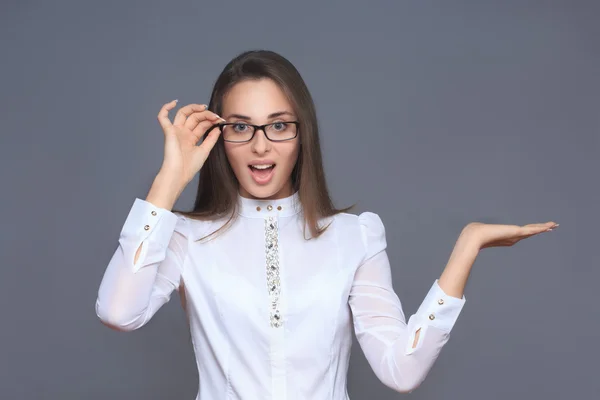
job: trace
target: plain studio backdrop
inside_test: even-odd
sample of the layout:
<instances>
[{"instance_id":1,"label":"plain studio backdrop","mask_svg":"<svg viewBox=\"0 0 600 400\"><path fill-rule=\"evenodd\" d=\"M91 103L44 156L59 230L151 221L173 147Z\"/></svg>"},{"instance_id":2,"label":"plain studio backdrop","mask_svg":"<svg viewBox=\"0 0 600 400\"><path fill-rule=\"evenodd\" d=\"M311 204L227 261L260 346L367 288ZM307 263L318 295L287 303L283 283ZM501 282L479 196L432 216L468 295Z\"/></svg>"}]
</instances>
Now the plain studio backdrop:
<instances>
[{"instance_id":1,"label":"plain studio backdrop","mask_svg":"<svg viewBox=\"0 0 600 400\"><path fill-rule=\"evenodd\" d=\"M181 104L206 103L215 79L228 60L247 49L272 49L292 61L306 80L318 110L327 179L337 206L358 203L354 213L370 210L380 215L386 227L394 284L407 317L414 313L434 279L441 274L462 227L472 221L515 224L555 221L561 224L557 230L524 240L513 247L484 249L478 257L465 292L467 302L447 344L425 382L409 396L414 399L598 399L599 320L600 134L600 31L598 2L546 1L247 2L155 1L9 1L0 5L1 81L0 99L2 196L0 364L0 399L194 399L198 379L184 313L176 293L146 327L132 333L115 332L100 323L93 308L103 272L118 243L118 235L136 196L144 199L163 158L163 134L155 118L161 105L177 97ZM377 380L355 340L348 381L351 399L397 399L407 396L393 392ZM187 187L176 207L192 207L197 179Z\"/></svg>"}]
</instances>

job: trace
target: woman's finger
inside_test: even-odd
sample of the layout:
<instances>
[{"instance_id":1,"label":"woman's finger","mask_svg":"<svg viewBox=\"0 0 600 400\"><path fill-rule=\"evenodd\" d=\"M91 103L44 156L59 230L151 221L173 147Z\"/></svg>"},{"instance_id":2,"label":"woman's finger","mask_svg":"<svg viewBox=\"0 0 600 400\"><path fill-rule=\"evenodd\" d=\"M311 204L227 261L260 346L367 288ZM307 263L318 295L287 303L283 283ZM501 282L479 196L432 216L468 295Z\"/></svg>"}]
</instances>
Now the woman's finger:
<instances>
[{"instance_id":1,"label":"woman's finger","mask_svg":"<svg viewBox=\"0 0 600 400\"><path fill-rule=\"evenodd\" d=\"M556 228L559 225L553 222L548 222L550 223L539 224L533 229L535 229L541 232Z\"/></svg>"},{"instance_id":2,"label":"woman's finger","mask_svg":"<svg viewBox=\"0 0 600 400\"><path fill-rule=\"evenodd\" d=\"M159 111L158 115L157 116L158 121L164 131L168 128L172 127L172 124L168 116L169 111L174 108L177 103L177 99L163 105Z\"/></svg>"},{"instance_id":3,"label":"woman's finger","mask_svg":"<svg viewBox=\"0 0 600 400\"><path fill-rule=\"evenodd\" d=\"M202 166L207 159L210 152L217 142L220 135L220 129L212 129L205 137L202 143L194 149L193 154L194 162L198 165Z\"/></svg>"},{"instance_id":4,"label":"woman's finger","mask_svg":"<svg viewBox=\"0 0 600 400\"><path fill-rule=\"evenodd\" d=\"M197 140L196 145L203 137L205 142L209 136L215 134L219 136L221 132L221 127L220 129L218 121L212 122L207 124L203 123L199 124L194 130L193 133ZM207 120L203 122L208 122Z\"/></svg>"},{"instance_id":5,"label":"woman's finger","mask_svg":"<svg viewBox=\"0 0 600 400\"><path fill-rule=\"evenodd\" d=\"M542 232L546 231L547 228L543 227L522 227L520 231L519 237L524 238L529 237Z\"/></svg>"},{"instance_id":6,"label":"woman's finger","mask_svg":"<svg viewBox=\"0 0 600 400\"><path fill-rule=\"evenodd\" d=\"M546 227L550 226L554 224L553 222L549 222L545 223L537 223L524 225L524 227Z\"/></svg>"},{"instance_id":7,"label":"woman's finger","mask_svg":"<svg viewBox=\"0 0 600 400\"><path fill-rule=\"evenodd\" d=\"M204 137L204 139L199 147L203 149L204 153L208 155L208 154L212 149L215 145L220 135L221 131L219 128L215 128L217 129L211 129L209 133Z\"/></svg>"},{"instance_id":8,"label":"woman's finger","mask_svg":"<svg viewBox=\"0 0 600 400\"><path fill-rule=\"evenodd\" d=\"M209 133L211 131L215 128L218 127L221 122L221 120L216 119L218 120L205 120L200 123L196 126L192 132L194 136L198 138L198 140ZM219 130L220 132L220 128L218 128Z\"/></svg>"},{"instance_id":9,"label":"woman's finger","mask_svg":"<svg viewBox=\"0 0 600 400\"><path fill-rule=\"evenodd\" d=\"M205 111L195 112L189 115L189 116L185 122L185 127L191 131L194 131L197 126L204 121L208 121L208 124L204 124L206 129L209 125L220 121L222 122L226 121L220 117L216 114L210 111L206 110Z\"/></svg>"},{"instance_id":10,"label":"woman's finger","mask_svg":"<svg viewBox=\"0 0 600 400\"><path fill-rule=\"evenodd\" d=\"M182 126L185 122L189 115L194 112L201 111L206 111L207 106L203 104L190 104L179 109L175 116L174 120L173 125L178 126Z\"/></svg>"}]
</instances>

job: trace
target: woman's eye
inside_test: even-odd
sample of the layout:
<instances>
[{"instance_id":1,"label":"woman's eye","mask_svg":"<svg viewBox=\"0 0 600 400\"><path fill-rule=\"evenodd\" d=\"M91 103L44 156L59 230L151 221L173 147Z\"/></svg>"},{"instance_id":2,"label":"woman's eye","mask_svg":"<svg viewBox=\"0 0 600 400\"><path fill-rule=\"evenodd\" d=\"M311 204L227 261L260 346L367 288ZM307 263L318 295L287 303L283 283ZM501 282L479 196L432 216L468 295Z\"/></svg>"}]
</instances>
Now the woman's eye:
<instances>
[{"instance_id":1,"label":"woman's eye","mask_svg":"<svg viewBox=\"0 0 600 400\"><path fill-rule=\"evenodd\" d=\"M234 129L234 131L241 133L247 128L247 124L243 124L239 123L241 124L236 124L232 125Z\"/></svg>"},{"instance_id":2,"label":"woman's eye","mask_svg":"<svg viewBox=\"0 0 600 400\"><path fill-rule=\"evenodd\" d=\"M278 122L273 124L273 128L278 131L285 130L286 126L286 124L282 122Z\"/></svg>"}]
</instances>

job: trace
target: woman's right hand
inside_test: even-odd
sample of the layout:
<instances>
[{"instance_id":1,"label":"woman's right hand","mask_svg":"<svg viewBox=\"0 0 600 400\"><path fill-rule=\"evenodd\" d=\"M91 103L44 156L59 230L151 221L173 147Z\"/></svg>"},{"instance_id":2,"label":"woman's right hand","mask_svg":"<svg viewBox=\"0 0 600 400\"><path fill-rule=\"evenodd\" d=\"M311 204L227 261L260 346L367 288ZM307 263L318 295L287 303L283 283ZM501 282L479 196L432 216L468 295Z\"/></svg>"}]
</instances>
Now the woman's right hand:
<instances>
[{"instance_id":1,"label":"woman's right hand","mask_svg":"<svg viewBox=\"0 0 600 400\"><path fill-rule=\"evenodd\" d=\"M217 127L210 131L199 147L197 144L212 125L225 121L222 117L208 110L206 105L190 104L179 109L172 123L169 119L168 113L175 107L178 101L174 100L162 106L157 117L165 136L164 160L161 168L161 172L178 180L180 184L184 187L190 182L203 166L210 152L218 140L221 130Z\"/></svg>"}]
</instances>

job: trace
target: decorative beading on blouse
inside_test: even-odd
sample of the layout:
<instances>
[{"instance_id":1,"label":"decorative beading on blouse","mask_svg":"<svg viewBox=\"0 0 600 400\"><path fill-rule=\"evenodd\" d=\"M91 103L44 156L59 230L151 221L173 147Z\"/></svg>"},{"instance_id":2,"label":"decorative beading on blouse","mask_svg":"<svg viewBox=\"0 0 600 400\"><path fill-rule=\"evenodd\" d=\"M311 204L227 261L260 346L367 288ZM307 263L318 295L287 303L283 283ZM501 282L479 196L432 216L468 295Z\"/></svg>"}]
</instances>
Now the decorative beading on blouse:
<instances>
[{"instance_id":1,"label":"decorative beading on blouse","mask_svg":"<svg viewBox=\"0 0 600 400\"><path fill-rule=\"evenodd\" d=\"M270 301L270 321L271 327L280 327L282 324L282 317L279 308L279 301L281 285L280 284L279 258L278 239L278 230L277 219L274 217L268 217L265 221L265 235L267 279L267 285Z\"/></svg>"}]
</instances>

